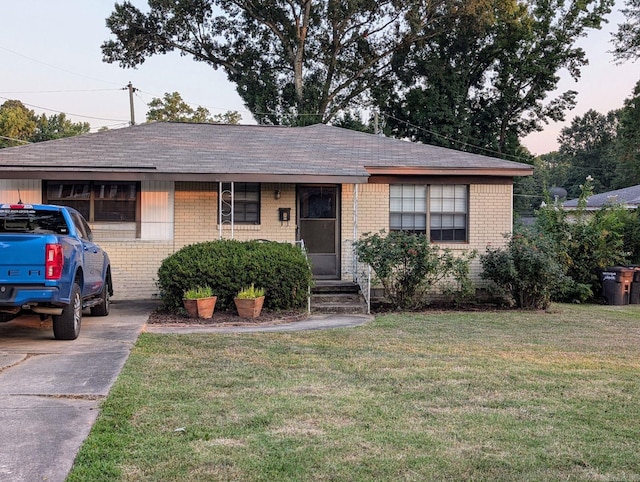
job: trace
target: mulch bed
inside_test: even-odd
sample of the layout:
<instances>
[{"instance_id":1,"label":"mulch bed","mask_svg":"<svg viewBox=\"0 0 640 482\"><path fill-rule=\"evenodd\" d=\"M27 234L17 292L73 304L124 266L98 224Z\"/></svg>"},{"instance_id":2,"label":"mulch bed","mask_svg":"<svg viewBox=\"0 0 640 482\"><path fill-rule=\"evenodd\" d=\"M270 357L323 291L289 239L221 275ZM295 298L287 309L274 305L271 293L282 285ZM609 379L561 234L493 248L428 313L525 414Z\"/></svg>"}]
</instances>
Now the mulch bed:
<instances>
[{"instance_id":1,"label":"mulch bed","mask_svg":"<svg viewBox=\"0 0 640 482\"><path fill-rule=\"evenodd\" d=\"M240 318L236 312L231 312L215 310L212 319L192 318L188 316L170 312L159 309L151 313L147 323L152 324L179 325L185 326L189 325L230 326L248 326L281 324L305 320L308 316L307 311L294 310L273 312L263 310L259 317L250 319ZM502 307L490 304L469 304L462 306L457 306L449 304L443 305L434 304L427 309L415 311L416 314L434 314L451 311L502 311L509 308ZM388 306L383 305L372 307L372 314L379 315L397 312Z\"/></svg>"},{"instance_id":2,"label":"mulch bed","mask_svg":"<svg viewBox=\"0 0 640 482\"><path fill-rule=\"evenodd\" d=\"M303 320L308 317L308 313L299 311L284 311L272 312L263 310L259 316L255 318L247 319L240 318L236 312L214 311L212 319L192 318L187 316L160 310L152 312L147 322L149 324L193 325L228 326L251 326L265 324L280 324Z\"/></svg>"}]
</instances>

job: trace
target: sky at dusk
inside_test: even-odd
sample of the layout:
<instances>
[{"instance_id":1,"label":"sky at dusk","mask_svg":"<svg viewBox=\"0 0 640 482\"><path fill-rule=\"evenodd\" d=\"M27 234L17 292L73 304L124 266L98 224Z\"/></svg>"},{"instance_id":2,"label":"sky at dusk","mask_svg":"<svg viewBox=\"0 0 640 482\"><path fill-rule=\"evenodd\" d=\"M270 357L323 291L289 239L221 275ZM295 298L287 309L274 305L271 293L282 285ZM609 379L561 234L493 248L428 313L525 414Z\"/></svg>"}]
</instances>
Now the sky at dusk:
<instances>
[{"instance_id":1,"label":"sky at dusk","mask_svg":"<svg viewBox=\"0 0 640 482\"><path fill-rule=\"evenodd\" d=\"M90 122L93 131L103 126L117 128L129 125L130 115L129 96L126 86L130 81L135 88L134 107L136 123L144 122L148 103L155 97L161 97L167 92L179 92L187 103L205 106L214 115L234 109L242 115L242 123L255 123L223 71L175 53L151 58L136 69L122 69L116 64L103 63L100 45L111 36L104 22L113 10L114 0L21 0L17 2L4 2L0 19L0 64L2 68L0 79L0 104L9 99L18 99L37 113L53 114L63 112L74 121ZM579 91L577 108L567 113L567 122L547 125L544 131L527 136L523 143L536 155L556 150L559 131L575 117L591 109L604 113L622 106L625 99L630 97L634 86L640 79L640 62L615 65L611 54L610 34L623 17L616 11L609 18L609 24L580 41L591 64L583 69L581 79L576 83L566 75L561 82L560 91L571 89ZM133 0L133 4L141 8L147 4L145 0ZM623 5L619 0L616 9Z\"/></svg>"}]
</instances>

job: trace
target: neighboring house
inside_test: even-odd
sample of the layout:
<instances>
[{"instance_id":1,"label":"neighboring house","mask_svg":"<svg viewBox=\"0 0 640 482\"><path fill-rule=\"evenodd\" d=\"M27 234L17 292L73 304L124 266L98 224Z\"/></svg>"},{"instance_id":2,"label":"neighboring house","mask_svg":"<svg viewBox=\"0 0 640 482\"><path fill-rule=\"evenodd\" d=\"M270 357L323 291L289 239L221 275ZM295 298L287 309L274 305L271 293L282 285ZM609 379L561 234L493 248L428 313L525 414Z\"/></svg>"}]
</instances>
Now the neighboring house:
<instances>
[{"instance_id":1,"label":"neighboring house","mask_svg":"<svg viewBox=\"0 0 640 482\"><path fill-rule=\"evenodd\" d=\"M631 210L640 207L640 185L637 185L621 189L593 195L587 198L586 211L595 211L607 206L612 206L616 205ZM578 206L578 199L573 199L563 203L563 207L568 210L575 210Z\"/></svg>"},{"instance_id":2,"label":"neighboring house","mask_svg":"<svg viewBox=\"0 0 640 482\"><path fill-rule=\"evenodd\" d=\"M53 203L73 206L87 217L97 240L111 256L116 299L157 297L157 270L163 259L187 244L216 239L265 239L286 242L304 241L317 279L352 280L354 271L353 242L364 233L404 229L424 233L436 244L458 251L504 245L504 234L512 231L512 178L532 174L532 166L323 125L290 127L162 123L153 123L0 150L0 202ZM477 280L480 267L476 259L471 273Z\"/></svg>"}]
</instances>

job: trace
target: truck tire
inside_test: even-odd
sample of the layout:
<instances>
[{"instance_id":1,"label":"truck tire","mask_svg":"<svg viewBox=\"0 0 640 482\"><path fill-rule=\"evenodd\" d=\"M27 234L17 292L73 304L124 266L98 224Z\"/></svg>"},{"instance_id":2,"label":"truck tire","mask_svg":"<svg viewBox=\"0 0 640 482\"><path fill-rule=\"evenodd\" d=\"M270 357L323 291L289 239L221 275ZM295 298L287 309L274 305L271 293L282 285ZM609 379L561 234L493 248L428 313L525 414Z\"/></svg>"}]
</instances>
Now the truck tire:
<instances>
[{"instance_id":1,"label":"truck tire","mask_svg":"<svg viewBox=\"0 0 640 482\"><path fill-rule=\"evenodd\" d=\"M82 299L80 287L75 281L71 289L70 303L63 310L62 315L52 315L54 337L58 340L73 340L78 337L80 330L82 315Z\"/></svg>"},{"instance_id":2,"label":"truck tire","mask_svg":"<svg viewBox=\"0 0 640 482\"><path fill-rule=\"evenodd\" d=\"M90 312L92 316L109 316L110 298L111 282L108 276L102 290L102 291L98 298L103 302L97 305L90 308Z\"/></svg>"},{"instance_id":3,"label":"truck tire","mask_svg":"<svg viewBox=\"0 0 640 482\"><path fill-rule=\"evenodd\" d=\"M15 318L17 316L13 314L7 314L3 313L1 314L0 315L0 322L8 322Z\"/></svg>"}]
</instances>

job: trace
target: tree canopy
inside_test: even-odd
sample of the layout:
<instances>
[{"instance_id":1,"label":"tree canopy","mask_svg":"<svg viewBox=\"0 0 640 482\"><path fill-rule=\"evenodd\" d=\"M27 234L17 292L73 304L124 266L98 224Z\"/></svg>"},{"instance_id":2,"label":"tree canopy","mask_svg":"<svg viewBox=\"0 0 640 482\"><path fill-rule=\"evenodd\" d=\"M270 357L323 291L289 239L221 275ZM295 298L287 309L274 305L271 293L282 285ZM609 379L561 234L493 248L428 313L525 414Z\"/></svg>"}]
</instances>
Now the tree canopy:
<instances>
[{"instance_id":1,"label":"tree canopy","mask_svg":"<svg viewBox=\"0 0 640 482\"><path fill-rule=\"evenodd\" d=\"M117 62L124 67L134 67L143 63L147 57L176 50L217 68L222 68L257 121L266 124L307 124L330 121L340 112L364 103L370 90L391 74L391 60L393 53L432 34L433 30L425 28L438 17L451 15L456 2L452 0L270 0L259 2L248 0L149 0L149 10L144 13L127 1L115 5L115 10L107 20L107 25L116 38L102 44L103 59L107 62Z\"/></svg>"},{"instance_id":2,"label":"tree canopy","mask_svg":"<svg viewBox=\"0 0 640 482\"><path fill-rule=\"evenodd\" d=\"M618 114L615 110L603 115L593 110L589 110L582 116L575 117L570 125L562 129L558 139L560 146L559 153L561 161L568 165L565 184L569 197L574 199L580 195L580 186L589 175L594 178L593 188L597 192L603 192L613 189L617 163L614 153L614 149L618 124Z\"/></svg>"},{"instance_id":3,"label":"tree canopy","mask_svg":"<svg viewBox=\"0 0 640 482\"><path fill-rule=\"evenodd\" d=\"M27 108L20 100L8 100L0 106L0 148L10 147L32 142L37 142L73 136L89 132L90 124L81 122L75 123L68 119L64 113L47 116L43 114L39 116L32 110Z\"/></svg>"},{"instance_id":4,"label":"tree canopy","mask_svg":"<svg viewBox=\"0 0 640 482\"><path fill-rule=\"evenodd\" d=\"M613 32L613 42L615 48L613 52L615 57L621 61L629 60L634 61L640 58L640 0L625 0L625 7L620 11L625 15L626 21L619 25L617 32Z\"/></svg>"},{"instance_id":5,"label":"tree canopy","mask_svg":"<svg viewBox=\"0 0 640 482\"><path fill-rule=\"evenodd\" d=\"M638 148L640 145L640 80L636 85L631 97L626 100L623 107L619 113L619 123L614 153L617 161L616 184L617 187L625 187L633 185L640 184L640 152Z\"/></svg>"},{"instance_id":6,"label":"tree canopy","mask_svg":"<svg viewBox=\"0 0 640 482\"><path fill-rule=\"evenodd\" d=\"M590 177L595 194L640 184L640 155L637 150L640 143L640 82L638 82L629 98L625 100L623 107L604 114L589 109L584 115L574 117L570 125L562 129L558 139L560 146L558 151L540 156L534 161L536 168L532 177L517 181L516 186L522 188L517 192L522 198L516 199L515 208L520 212L529 214L539 206L544 197L544 191L554 187L561 187L566 190L569 198L577 198L586 179Z\"/></svg>"},{"instance_id":7,"label":"tree canopy","mask_svg":"<svg viewBox=\"0 0 640 482\"><path fill-rule=\"evenodd\" d=\"M0 107L0 147L9 147L19 145L30 142L29 138L35 132L36 126L36 116L34 111L28 109L18 100L6 100Z\"/></svg>"},{"instance_id":8,"label":"tree canopy","mask_svg":"<svg viewBox=\"0 0 640 482\"><path fill-rule=\"evenodd\" d=\"M217 114L212 116L207 108L200 106L194 109L182 99L181 95L177 92L172 93L165 93L163 98L154 98L148 105L149 109L146 116L148 122L157 121L191 122L194 123L213 123L238 124L242 118L238 112L234 111L228 111L223 114Z\"/></svg>"},{"instance_id":9,"label":"tree canopy","mask_svg":"<svg viewBox=\"0 0 640 482\"><path fill-rule=\"evenodd\" d=\"M148 0L149 7L144 13L127 1L118 4L106 23L115 37L102 44L103 59L129 68L142 64L148 57L176 50L224 71L259 123L303 125L318 122L343 122L352 110L379 106L386 117L387 133L456 148L525 155L519 140L549 121L563 120L566 111L575 105L575 92L567 91L549 99L548 94L557 88L560 70L565 69L576 79L587 62L584 51L575 44L590 28L598 28L615 0L405 0L271 0L260 2L245 0Z\"/></svg>"},{"instance_id":10,"label":"tree canopy","mask_svg":"<svg viewBox=\"0 0 640 482\"><path fill-rule=\"evenodd\" d=\"M584 51L575 44L589 29L600 28L605 15L610 12L614 0L532 0L525 2L514 0L480 0L473 2L460 2L457 17L440 17L425 28L432 29L432 35L422 34L428 40L410 45L395 58L396 79L392 79L393 86L377 90L384 112L388 115L387 129L395 135L454 148L515 155L526 157L519 140L551 121L563 120L566 111L574 107L576 92L571 90L549 97L558 86L560 71L567 70L574 79L579 79L581 67L588 63Z\"/></svg>"}]
</instances>

